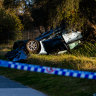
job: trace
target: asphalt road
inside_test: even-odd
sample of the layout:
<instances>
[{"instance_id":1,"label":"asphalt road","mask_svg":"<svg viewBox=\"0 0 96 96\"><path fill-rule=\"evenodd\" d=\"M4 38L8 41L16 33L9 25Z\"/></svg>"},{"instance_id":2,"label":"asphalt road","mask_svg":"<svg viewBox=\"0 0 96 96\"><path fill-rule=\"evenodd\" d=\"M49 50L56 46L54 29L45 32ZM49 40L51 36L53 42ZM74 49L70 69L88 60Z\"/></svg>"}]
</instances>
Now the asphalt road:
<instances>
[{"instance_id":1,"label":"asphalt road","mask_svg":"<svg viewBox=\"0 0 96 96\"><path fill-rule=\"evenodd\" d=\"M3 76L0 76L0 96L48 96L43 93L34 89L30 88L19 83L9 79Z\"/></svg>"}]
</instances>

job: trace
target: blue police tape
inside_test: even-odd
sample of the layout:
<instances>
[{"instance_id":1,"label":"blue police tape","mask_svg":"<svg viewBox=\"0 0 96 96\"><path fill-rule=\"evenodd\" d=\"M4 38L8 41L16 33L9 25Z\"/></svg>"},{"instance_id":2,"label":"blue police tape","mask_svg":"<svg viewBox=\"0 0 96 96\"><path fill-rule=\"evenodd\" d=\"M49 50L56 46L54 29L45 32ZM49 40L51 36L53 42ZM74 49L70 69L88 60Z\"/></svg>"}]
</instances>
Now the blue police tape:
<instances>
[{"instance_id":1,"label":"blue police tape","mask_svg":"<svg viewBox=\"0 0 96 96\"><path fill-rule=\"evenodd\" d=\"M81 71L75 70L64 69L51 67L42 66L36 65L27 64L14 62L8 61L0 60L0 67L6 67L16 69L28 71L37 72L45 73L50 74L60 75L65 76L76 77L81 78L92 79L96 79L96 72Z\"/></svg>"}]
</instances>

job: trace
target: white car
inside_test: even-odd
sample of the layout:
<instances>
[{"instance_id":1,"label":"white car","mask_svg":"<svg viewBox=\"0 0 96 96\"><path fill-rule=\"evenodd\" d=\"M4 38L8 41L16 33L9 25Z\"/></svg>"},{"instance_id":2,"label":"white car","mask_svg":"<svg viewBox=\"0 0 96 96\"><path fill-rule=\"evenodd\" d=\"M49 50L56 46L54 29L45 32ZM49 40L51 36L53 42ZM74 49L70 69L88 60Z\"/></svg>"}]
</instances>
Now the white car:
<instances>
[{"instance_id":1,"label":"white car","mask_svg":"<svg viewBox=\"0 0 96 96\"><path fill-rule=\"evenodd\" d=\"M20 58L23 59L28 57L26 56L29 52L35 54L46 54L57 53L55 52L59 53L63 51L64 52L68 51L69 53L71 48L72 49L77 46L80 42L80 41L82 38L81 32L77 31L75 32L71 30L72 31L68 30L70 31L66 31L62 28L56 28L55 30L51 30L42 34L38 37L33 40L26 40L16 41L13 46L13 50L6 55L7 58L9 58L9 60L13 60L14 58L15 57L16 57L15 59L17 60L16 58L18 57L19 58L18 61ZM21 56L20 54L21 52ZM22 50L24 51L21 51Z\"/></svg>"},{"instance_id":2,"label":"white car","mask_svg":"<svg viewBox=\"0 0 96 96\"><path fill-rule=\"evenodd\" d=\"M59 29L51 30L48 32L46 32L41 35L34 40L29 40L26 44L26 49L30 52L37 54L48 54L61 51L70 51L70 49L72 49L80 43L80 41L82 38L81 32L77 31L76 32L72 31L65 31L64 29L58 28Z\"/></svg>"}]
</instances>

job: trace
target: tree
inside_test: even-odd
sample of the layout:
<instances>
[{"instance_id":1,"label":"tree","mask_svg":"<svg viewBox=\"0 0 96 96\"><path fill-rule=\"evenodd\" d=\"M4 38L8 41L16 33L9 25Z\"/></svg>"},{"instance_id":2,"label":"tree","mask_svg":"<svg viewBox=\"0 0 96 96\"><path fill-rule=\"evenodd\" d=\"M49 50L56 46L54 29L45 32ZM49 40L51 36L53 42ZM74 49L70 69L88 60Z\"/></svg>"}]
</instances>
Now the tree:
<instances>
[{"instance_id":1,"label":"tree","mask_svg":"<svg viewBox=\"0 0 96 96\"><path fill-rule=\"evenodd\" d=\"M26 28L30 30L29 25L34 27L38 27L43 26L46 28L44 29L51 28L55 28L57 26L64 25L66 29L71 29L83 31L84 36L87 37L96 38L96 0L4 0L3 6L4 5L6 9L10 8L12 10L14 9L17 13L15 14L20 15L20 10L23 10L24 14L23 12L24 18L23 23ZM25 14L28 13L27 15ZM27 25L29 26L26 26Z\"/></svg>"},{"instance_id":2,"label":"tree","mask_svg":"<svg viewBox=\"0 0 96 96\"><path fill-rule=\"evenodd\" d=\"M42 26L47 27L49 26L55 28L56 26L60 26L61 24L65 24L64 25L66 29L70 29L70 28L75 30L79 30L83 32L84 37L91 38L96 38L96 0L35 0L35 2L32 6L32 9L31 10L32 16L34 20L34 24L38 25L36 26L44 25Z\"/></svg>"},{"instance_id":3,"label":"tree","mask_svg":"<svg viewBox=\"0 0 96 96\"><path fill-rule=\"evenodd\" d=\"M84 39L88 38L87 39L91 40L91 38L95 39L96 41L96 0L81 0L80 5L80 11L82 15L86 18L86 22L83 28L84 28L84 34L86 38Z\"/></svg>"},{"instance_id":4,"label":"tree","mask_svg":"<svg viewBox=\"0 0 96 96\"><path fill-rule=\"evenodd\" d=\"M2 8L3 2L3 0L0 0L0 8Z\"/></svg>"},{"instance_id":5,"label":"tree","mask_svg":"<svg viewBox=\"0 0 96 96\"><path fill-rule=\"evenodd\" d=\"M10 39L11 41L19 39L23 36L22 35L21 30L23 29L23 25L21 23L20 19L13 13L9 13L8 9L7 11L4 9L0 9L0 43L5 43L6 42L7 43Z\"/></svg>"}]
</instances>

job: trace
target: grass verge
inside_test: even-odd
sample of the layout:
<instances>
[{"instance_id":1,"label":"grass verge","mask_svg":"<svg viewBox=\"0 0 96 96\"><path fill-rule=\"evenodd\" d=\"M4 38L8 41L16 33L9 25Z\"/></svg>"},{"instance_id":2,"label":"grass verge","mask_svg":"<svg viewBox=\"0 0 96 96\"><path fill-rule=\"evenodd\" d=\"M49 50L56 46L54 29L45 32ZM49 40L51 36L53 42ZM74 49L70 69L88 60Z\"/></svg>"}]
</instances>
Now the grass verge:
<instances>
[{"instance_id":1,"label":"grass verge","mask_svg":"<svg viewBox=\"0 0 96 96\"><path fill-rule=\"evenodd\" d=\"M50 96L93 96L92 94L96 92L96 80L91 80L83 79L68 77L59 76L46 74L40 73L31 72L23 71L12 69L4 68L0 68L0 75L3 75L10 78L11 79L22 83L23 84L31 87L41 91L49 95ZM71 69L79 70L96 71L96 58L94 58L82 56L66 54L62 55L31 55L26 63L39 65L55 67ZM4 49L0 51L0 57L1 59L5 59L4 56L7 50L4 50Z\"/></svg>"}]
</instances>

